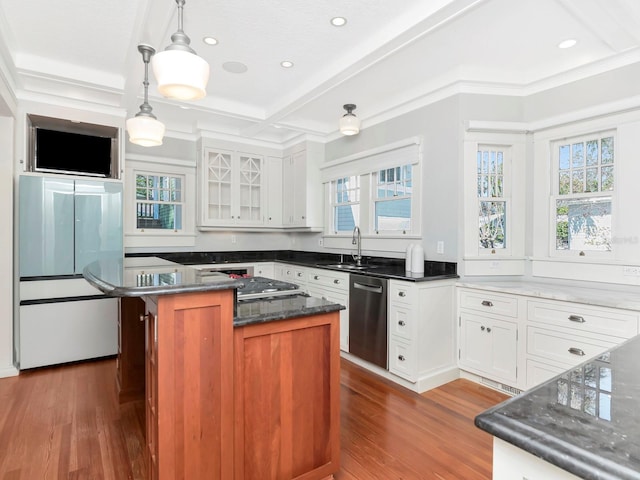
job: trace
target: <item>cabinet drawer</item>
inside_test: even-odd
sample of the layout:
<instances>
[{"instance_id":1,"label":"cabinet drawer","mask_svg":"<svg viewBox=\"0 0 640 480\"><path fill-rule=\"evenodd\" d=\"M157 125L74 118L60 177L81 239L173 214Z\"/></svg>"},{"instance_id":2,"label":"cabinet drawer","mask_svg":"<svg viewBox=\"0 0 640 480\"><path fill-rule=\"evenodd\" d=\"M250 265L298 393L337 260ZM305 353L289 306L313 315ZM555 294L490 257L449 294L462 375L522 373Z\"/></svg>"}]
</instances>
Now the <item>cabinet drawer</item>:
<instances>
[{"instance_id":1,"label":"cabinet drawer","mask_svg":"<svg viewBox=\"0 0 640 480\"><path fill-rule=\"evenodd\" d=\"M481 312L507 316L515 318L518 316L518 299L515 297L489 292L462 290L460 292L460 307Z\"/></svg>"},{"instance_id":2,"label":"cabinet drawer","mask_svg":"<svg viewBox=\"0 0 640 480\"><path fill-rule=\"evenodd\" d=\"M416 374L417 356L412 343L405 343L395 338L391 337L389 344L389 356L388 363L390 372L396 375L412 382L416 382Z\"/></svg>"},{"instance_id":3,"label":"cabinet drawer","mask_svg":"<svg viewBox=\"0 0 640 480\"><path fill-rule=\"evenodd\" d=\"M529 389L549 380L557 375L561 374L567 370L565 366L549 365L530 358L526 360L526 388Z\"/></svg>"},{"instance_id":4,"label":"cabinet drawer","mask_svg":"<svg viewBox=\"0 0 640 480\"><path fill-rule=\"evenodd\" d=\"M404 282L391 281L389 284L389 299L390 303L394 303L394 302L406 304L413 304L415 297L415 287L412 283Z\"/></svg>"},{"instance_id":5,"label":"cabinet drawer","mask_svg":"<svg viewBox=\"0 0 640 480\"><path fill-rule=\"evenodd\" d=\"M590 307L578 304L555 302L528 301L528 321L557 326L572 328L578 333L583 332L595 333L625 338L630 338L638 333L638 314L630 312L623 312L616 310Z\"/></svg>"},{"instance_id":6,"label":"cabinet drawer","mask_svg":"<svg viewBox=\"0 0 640 480\"><path fill-rule=\"evenodd\" d=\"M580 336L570 333L560 332L542 329L537 327L529 326L527 330L527 355L534 355L552 362L560 362L565 365L573 366L588 360L617 345L617 343L604 340Z\"/></svg>"},{"instance_id":7,"label":"cabinet drawer","mask_svg":"<svg viewBox=\"0 0 640 480\"><path fill-rule=\"evenodd\" d=\"M301 289L306 290L307 281L306 276L306 270L303 268L286 265L283 270L283 276L285 281L293 283L299 285Z\"/></svg>"},{"instance_id":8,"label":"cabinet drawer","mask_svg":"<svg viewBox=\"0 0 640 480\"><path fill-rule=\"evenodd\" d=\"M414 332L414 322L413 322L411 309L403 305L391 304L389 308L389 330L390 334L403 338L407 340L411 340L415 337Z\"/></svg>"},{"instance_id":9,"label":"cabinet drawer","mask_svg":"<svg viewBox=\"0 0 640 480\"><path fill-rule=\"evenodd\" d=\"M349 275L344 273L313 269L307 271L307 281L309 286L314 285L318 285L346 291L347 293L349 289Z\"/></svg>"}]
</instances>

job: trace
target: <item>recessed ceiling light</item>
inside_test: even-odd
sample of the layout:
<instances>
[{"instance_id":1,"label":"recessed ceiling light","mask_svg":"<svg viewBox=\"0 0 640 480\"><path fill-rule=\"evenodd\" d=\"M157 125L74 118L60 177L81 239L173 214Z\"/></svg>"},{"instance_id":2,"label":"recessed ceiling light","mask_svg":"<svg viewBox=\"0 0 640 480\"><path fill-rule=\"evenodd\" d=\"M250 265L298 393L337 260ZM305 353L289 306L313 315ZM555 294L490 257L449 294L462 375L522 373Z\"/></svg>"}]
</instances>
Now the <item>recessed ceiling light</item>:
<instances>
[{"instance_id":1,"label":"recessed ceiling light","mask_svg":"<svg viewBox=\"0 0 640 480\"><path fill-rule=\"evenodd\" d=\"M330 20L332 25L338 27L343 26L347 23L347 19L343 17L335 17Z\"/></svg>"},{"instance_id":2,"label":"recessed ceiling light","mask_svg":"<svg viewBox=\"0 0 640 480\"><path fill-rule=\"evenodd\" d=\"M218 40L215 38L211 36L206 36L204 37L203 38L203 42L208 45L216 45L218 44Z\"/></svg>"},{"instance_id":3,"label":"recessed ceiling light","mask_svg":"<svg viewBox=\"0 0 640 480\"><path fill-rule=\"evenodd\" d=\"M577 40L573 39L567 39L557 44L558 48L563 49L571 48L577 44Z\"/></svg>"},{"instance_id":4,"label":"recessed ceiling light","mask_svg":"<svg viewBox=\"0 0 640 480\"><path fill-rule=\"evenodd\" d=\"M289 68L293 67L294 63L290 61L283 61L279 64L284 68Z\"/></svg>"},{"instance_id":5,"label":"recessed ceiling light","mask_svg":"<svg viewBox=\"0 0 640 480\"><path fill-rule=\"evenodd\" d=\"M231 62L226 62L222 64L223 69L231 73L245 73L248 69L248 67L244 64L239 62L229 61Z\"/></svg>"}]
</instances>

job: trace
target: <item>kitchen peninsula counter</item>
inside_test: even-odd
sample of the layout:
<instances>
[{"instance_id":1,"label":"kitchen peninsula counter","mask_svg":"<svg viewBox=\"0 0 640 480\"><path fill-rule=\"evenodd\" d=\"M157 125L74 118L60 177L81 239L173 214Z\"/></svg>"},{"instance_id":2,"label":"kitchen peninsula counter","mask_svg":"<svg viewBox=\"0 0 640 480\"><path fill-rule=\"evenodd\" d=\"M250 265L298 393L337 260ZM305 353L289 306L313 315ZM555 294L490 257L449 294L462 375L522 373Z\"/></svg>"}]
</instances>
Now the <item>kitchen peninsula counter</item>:
<instances>
[{"instance_id":1,"label":"kitchen peninsula counter","mask_svg":"<svg viewBox=\"0 0 640 480\"><path fill-rule=\"evenodd\" d=\"M197 269L154 257L135 257L119 262L90 264L83 273L87 281L109 295L122 296L121 305L128 301L142 303L142 310L128 310L131 318L120 318L120 336L124 334L122 322L139 325L144 318L144 368L147 453L147 479L156 480L183 478L239 479L246 478L328 480L339 470L340 439L339 434L339 311L343 306L305 295L237 302L235 290L243 285L242 279L231 279L226 275L201 275ZM119 361L119 368L128 368Z\"/></svg>"},{"instance_id":2,"label":"kitchen peninsula counter","mask_svg":"<svg viewBox=\"0 0 640 480\"><path fill-rule=\"evenodd\" d=\"M635 337L623 344L517 397L511 399L479 415L475 421L477 426L495 436L494 443L494 480L517 478L572 479L640 479L640 377L637 372L640 361L640 337Z\"/></svg>"}]
</instances>

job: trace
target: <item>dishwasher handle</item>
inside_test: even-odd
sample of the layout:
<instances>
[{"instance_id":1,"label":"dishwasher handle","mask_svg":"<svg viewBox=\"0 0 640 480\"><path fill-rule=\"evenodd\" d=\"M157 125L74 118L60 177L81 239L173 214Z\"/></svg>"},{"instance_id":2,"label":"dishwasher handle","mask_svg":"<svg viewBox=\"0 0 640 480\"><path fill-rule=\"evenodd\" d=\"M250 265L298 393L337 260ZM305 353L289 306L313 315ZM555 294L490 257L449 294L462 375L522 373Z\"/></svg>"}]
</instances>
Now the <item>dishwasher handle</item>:
<instances>
[{"instance_id":1,"label":"dishwasher handle","mask_svg":"<svg viewBox=\"0 0 640 480\"><path fill-rule=\"evenodd\" d=\"M383 287L379 285L374 285L364 284L356 282L354 282L353 285L354 288L363 290L375 293L382 294L383 292Z\"/></svg>"}]
</instances>

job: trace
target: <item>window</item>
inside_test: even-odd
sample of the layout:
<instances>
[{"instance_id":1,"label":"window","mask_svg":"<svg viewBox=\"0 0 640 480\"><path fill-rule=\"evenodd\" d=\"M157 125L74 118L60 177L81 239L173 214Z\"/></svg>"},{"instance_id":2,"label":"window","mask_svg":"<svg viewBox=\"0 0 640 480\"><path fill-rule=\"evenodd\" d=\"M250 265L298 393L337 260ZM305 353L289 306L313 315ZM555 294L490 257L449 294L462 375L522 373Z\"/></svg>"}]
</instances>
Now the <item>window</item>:
<instances>
[{"instance_id":1,"label":"window","mask_svg":"<svg viewBox=\"0 0 640 480\"><path fill-rule=\"evenodd\" d=\"M136 173L136 229L182 230L183 204L183 178L178 176L149 175Z\"/></svg>"},{"instance_id":2,"label":"window","mask_svg":"<svg viewBox=\"0 0 640 480\"><path fill-rule=\"evenodd\" d=\"M375 176L376 180L374 215L374 228L376 232L385 231L400 231L405 232L411 230L411 205L412 183L412 164L379 170Z\"/></svg>"},{"instance_id":3,"label":"window","mask_svg":"<svg viewBox=\"0 0 640 480\"><path fill-rule=\"evenodd\" d=\"M497 250L504 250L507 246L507 216L508 200L505 190L505 166L506 162L505 155L506 147L493 147L478 145L476 165L477 163L477 189L478 207L477 211L478 219L478 241L480 250L488 250L495 254Z\"/></svg>"},{"instance_id":4,"label":"window","mask_svg":"<svg viewBox=\"0 0 640 480\"><path fill-rule=\"evenodd\" d=\"M555 206L555 251L579 251L582 255L586 251L611 251L612 235L612 198L614 187L614 137L612 133L605 133L559 141L554 144L556 172L553 202Z\"/></svg>"},{"instance_id":5,"label":"window","mask_svg":"<svg viewBox=\"0 0 640 480\"><path fill-rule=\"evenodd\" d=\"M360 224L359 213L360 215L360 176L350 176L337 179L331 182L333 221L333 229L334 233L347 232L351 232L355 226Z\"/></svg>"}]
</instances>

